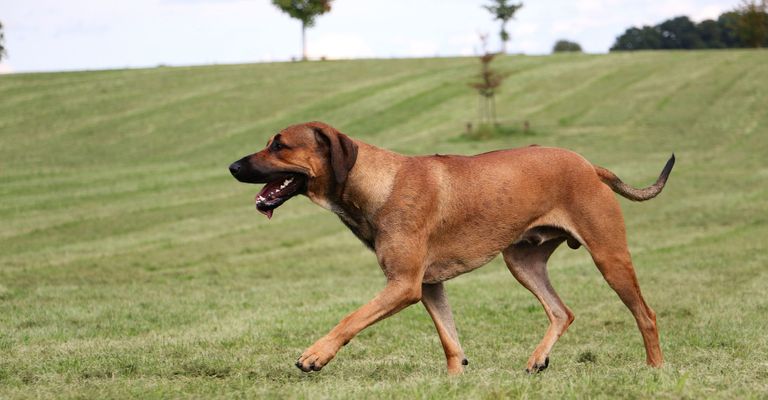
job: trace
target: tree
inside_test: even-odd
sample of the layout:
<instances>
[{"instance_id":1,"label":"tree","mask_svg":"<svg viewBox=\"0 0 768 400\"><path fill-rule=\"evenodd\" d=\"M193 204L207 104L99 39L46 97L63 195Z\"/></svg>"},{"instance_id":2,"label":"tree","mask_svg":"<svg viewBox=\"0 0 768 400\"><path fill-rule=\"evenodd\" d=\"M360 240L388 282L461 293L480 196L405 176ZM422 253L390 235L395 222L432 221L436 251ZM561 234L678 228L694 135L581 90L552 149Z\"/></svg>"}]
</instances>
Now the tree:
<instances>
[{"instance_id":1,"label":"tree","mask_svg":"<svg viewBox=\"0 0 768 400\"><path fill-rule=\"evenodd\" d=\"M742 3L737 10L739 17L737 24L737 29L738 35L743 45L756 48L764 46L768 44L768 3L764 0L759 1L753 0L742 0Z\"/></svg>"},{"instance_id":2,"label":"tree","mask_svg":"<svg viewBox=\"0 0 768 400\"><path fill-rule=\"evenodd\" d=\"M638 50L657 49L661 48L661 43L662 37L660 32L656 27L644 26L640 28L633 27L626 30L625 33L618 37L610 50L612 51L621 50Z\"/></svg>"},{"instance_id":3,"label":"tree","mask_svg":"<svg viewBox=\"0 0 768 400\"><path fill-rule=\"evenodd\" d=\"M696 25L686 16L681 16L665 21L658 26L661 34L661 49L695 49L704 48L703 43L696 29Z\"/></svg>"},{"instance_id":4,"label":"tree","mask_svg":"<svg viewBox=\"0 0 768 400\"><path fill-rule=\"evenodd\" d=\"M720 30L720 39L726 48L730 48L741 47L741 44L738 33L739 14L734 11L730 11L722 14L718 17L717 23Z\"/></svg>"},{"instance_id":5,"label":"tree","mask_svg":"<svg viewBox=\"0 0 768 400\"><path fill-rule=\"evenodd\" d=\"M696 25L697 32L703 43L706 48L723 48L727 46L721 41L722 31L720 25L714 20L709 19L703 21Z\"/></svg>"},{"instance_id":6,"label":"tree","mask_svg":"<svg viewBox=\"0 0 768 400\"><path fill-rule=\"evenodd\" d=\"M553 53L566 52L582 52L582 48L578 43L565 40L558 40L555 44L553 48Z\"/></svg>"},{"instance_id":7,"label":"tree","mask_svg":"<svg viewBox=\"0 0 768 400\"><path fill-rule=\"evenodd\" d=\"M479 75L480 80L469 85L476 89L479 95L479 113L481 125L491 123L496 124L496 116L495 97L496 91L503 81L506 75L497 72L490 67L491 62L499 53L490 53L486 51L487 38L487 34L481 34L480 37L482 44L484 54L479 57L481 64L481 71Z\"/></svg>"},{"instance_id":8,"label":"tree","mask_svg":"<svg viewBox=\"0 0 768 400\"><path fill-rule=\"evenodd\" d=\"M506 44L510 38L509 34L506 30L506 25L509 20L513 18L515 13L523 6L523 3L515 4L508 3L508 0L492 0L492 4L483 6L486 9L494 16L494 19L501 21L500 35L501 43L501 48L500 53L506 53Z\"/></svg>"},{"instance_id":9,"label":"tree","mask_svg":"<svg viewBox=\"0 0 768 400\"><path fill-rule=\"evenodd\" d=\"M317 17L331 10L331 2L334 0L272 0L273 4L291 17L300 20L302 24L302 59L307 61L306 28L314 26Z\"/></svg>"},{"instance_id":10,"label":"tree","mask_svg":"<svg viewBox=\"0 0 768 400\"><path fill-rule=\"evenodd\" d=\"M2 60L6 54L6 51L4 45L4 39L3 26L1 21L0 23L0 61L2 61Z\"/></svg>"},{"instance_id":11,"label":"tree","mask_svg":"<svg viewBox=\"0 0 768 400\"><path fill-rule=\"evenodd\" d=\"M695 25L688 17L682 16L667 20L655 26L631 27L618 37L610 50L674 49L727 48L754 47L768 47L768 0L743 0L742 5L735 10L723 13L716 20L705 20Z\"/></svg>"}]
</instances>

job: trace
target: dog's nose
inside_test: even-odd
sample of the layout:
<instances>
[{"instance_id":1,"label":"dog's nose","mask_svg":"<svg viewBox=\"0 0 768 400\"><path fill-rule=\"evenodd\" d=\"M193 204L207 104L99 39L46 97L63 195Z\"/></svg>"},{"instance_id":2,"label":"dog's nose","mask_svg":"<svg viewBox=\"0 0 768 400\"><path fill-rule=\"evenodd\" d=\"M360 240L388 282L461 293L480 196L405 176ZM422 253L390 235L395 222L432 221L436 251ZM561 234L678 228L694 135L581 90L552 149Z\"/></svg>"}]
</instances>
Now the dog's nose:
<instances>
[{"instance_id":1,"label":"dog's nose","mask_svg":"<svg viewBox=\"0 0 768 400\"><path fill-rule=\"evenodd\" d=\"M241 168L241 166L239 162L234 162L229 166L229 170L232 175L235 176L237 175Z\"/></svg>"}]
</instances>

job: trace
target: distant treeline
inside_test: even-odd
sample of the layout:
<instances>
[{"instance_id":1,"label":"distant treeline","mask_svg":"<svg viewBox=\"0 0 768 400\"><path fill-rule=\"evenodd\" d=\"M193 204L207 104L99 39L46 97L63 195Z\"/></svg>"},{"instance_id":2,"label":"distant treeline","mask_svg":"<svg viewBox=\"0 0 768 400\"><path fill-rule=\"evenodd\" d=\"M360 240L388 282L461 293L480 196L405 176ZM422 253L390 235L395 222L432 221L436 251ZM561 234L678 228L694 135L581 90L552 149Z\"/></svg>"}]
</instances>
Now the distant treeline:
<instances>
[{"instance_id":1,"label":"distant treeline","mask_svg":"<svg viewBox=\"0 0 768 400\"><path fill-rule=\"evenodd\" d=\"M610 51L659 49L710 49L756 47L768 47L768 14L761 11L759 15L746 17L743 13L732 11L721 14L716 21L709 19L696 24L686 16L682 16L667 20L655 26L631 27L618 37Z\"/></svg>"}]
</instances>

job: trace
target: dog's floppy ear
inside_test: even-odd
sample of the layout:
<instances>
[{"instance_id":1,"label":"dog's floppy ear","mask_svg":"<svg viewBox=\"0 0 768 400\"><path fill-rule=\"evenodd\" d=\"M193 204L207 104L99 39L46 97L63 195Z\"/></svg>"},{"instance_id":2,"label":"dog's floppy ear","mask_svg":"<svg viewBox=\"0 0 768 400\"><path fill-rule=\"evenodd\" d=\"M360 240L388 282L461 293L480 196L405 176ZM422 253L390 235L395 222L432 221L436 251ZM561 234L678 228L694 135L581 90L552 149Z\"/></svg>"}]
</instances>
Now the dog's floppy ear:
<instances>
[{"instance_id":1,"label":"dog's floppy ear","mask_svg":"<svg viewBox=\"0 0 768 400\"><path fill-rule=\"evenodd\" d=\"M350 171L356 162L358 150L358 146L347 136L326 124L318 122L312 122L306 125L312 128L315 133L316 138L329 146L330 163L334 174L335 179L338 184L343 184L346 180Z\"/></svg>"}]
</instances>

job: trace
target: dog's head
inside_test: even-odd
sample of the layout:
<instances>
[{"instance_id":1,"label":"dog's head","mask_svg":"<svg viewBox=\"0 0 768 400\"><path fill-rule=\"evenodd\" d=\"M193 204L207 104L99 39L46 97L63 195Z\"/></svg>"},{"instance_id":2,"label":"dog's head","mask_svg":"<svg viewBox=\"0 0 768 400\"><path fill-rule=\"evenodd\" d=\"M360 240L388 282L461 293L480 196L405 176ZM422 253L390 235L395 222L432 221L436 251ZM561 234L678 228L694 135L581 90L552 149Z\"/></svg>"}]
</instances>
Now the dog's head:
<instances>
[{"instance_id":1,"label":"dog's head","mask_svg":"<svg viewBox=\"0 0 768 400\"><path fill-rule=\"evenodd\" d=\"M241 182L259 184L266 184L256 197L256 209L271 219L273 211L289 199L300 194L308 195L315 203L325 203L344 185L357 157L357 146L354 141L327 124L319 122L309 122L288 127L272 137L263 150L245 157L231 164L228 168L234 177Z\"/></svg>"}]
</instances>

